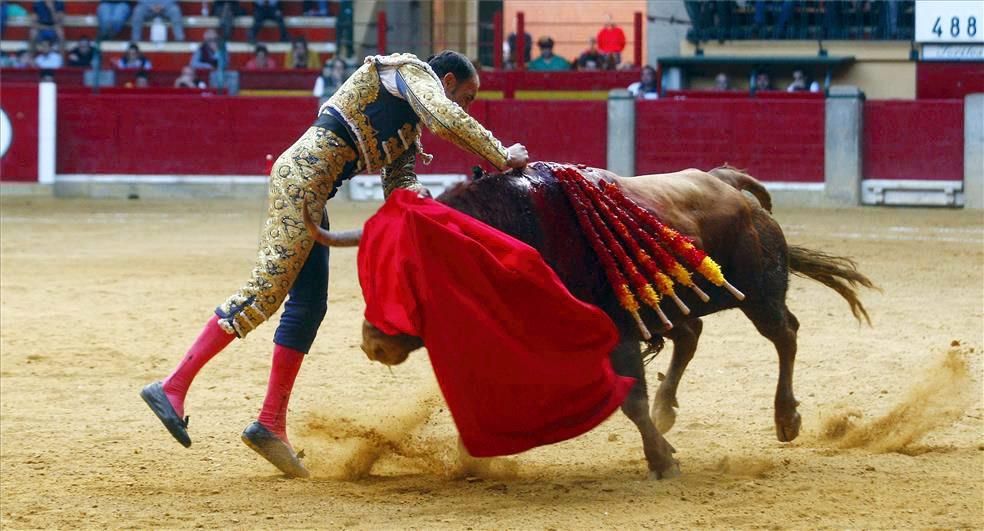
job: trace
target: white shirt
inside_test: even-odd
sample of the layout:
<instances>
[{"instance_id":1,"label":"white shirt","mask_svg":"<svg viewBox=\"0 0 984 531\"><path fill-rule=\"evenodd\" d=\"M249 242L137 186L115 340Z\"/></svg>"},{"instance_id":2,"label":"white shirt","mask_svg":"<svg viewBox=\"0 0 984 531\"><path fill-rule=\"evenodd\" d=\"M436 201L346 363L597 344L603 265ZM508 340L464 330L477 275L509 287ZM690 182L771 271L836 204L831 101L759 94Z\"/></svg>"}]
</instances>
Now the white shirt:
<instances>
[{"instance_id":1,"label":"white shirt","mask_svg":"<svg viewBox=\"0 0 984 531\"><path fill-rule=\"evenodd\" d=\"M43 69L55 69L63 67L63 60L62 55L54 51L51 51L46 54L40 54L35 57L34 62L37 67Z\"/></svg>"}]
</instances>

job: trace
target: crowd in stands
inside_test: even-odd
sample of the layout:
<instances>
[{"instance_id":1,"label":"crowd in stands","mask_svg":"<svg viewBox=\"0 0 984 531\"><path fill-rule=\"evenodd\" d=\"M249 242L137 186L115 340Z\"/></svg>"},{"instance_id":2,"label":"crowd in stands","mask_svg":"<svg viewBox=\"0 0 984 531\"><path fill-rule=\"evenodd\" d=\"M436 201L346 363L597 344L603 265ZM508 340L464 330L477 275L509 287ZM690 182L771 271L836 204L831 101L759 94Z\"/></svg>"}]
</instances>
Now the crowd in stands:
<instances>
[{"instance_id":1,"label":"crowd in stands","mask_svg":"<svg viewBox=\"0 0 984 531\"><path fill-rule=\"evenodd\" d=\"M684 1L692 26L687 35L692 42L716 40L757 39L860 39L911 40L914 34L914 0L738 0Z\"/></svg>"},{"instance_id":2,"label":"crowd in stands","mask_svg":"<svg viewBox=\"0 0 984 531\"><path fill-rule=\"evenodd\" d=\"M291 36L284 19L279 0L254 0L249 2L234 0L203 0L202 15L212 13L218 20L217 28L208 28L173 84L175 88L207 88L206 81L200 78L201 71L221 69L229 63L225 43L231 39L235 17L246 14L247 4L251 4L253 20L247 39L254 45L254 55L242 68L247 70L308 69L322 72L314 81L313 94L326 99L345 81L350 65L339 59L322 62L317 52L309 48L307 40L301 35ZM177 0L100 0L93 10L99 25L95 37L97 41L118 40L123 36L126 24L130 24L129 43L125 51L118 59L100 67L126 71L136 71L133 86L139 87L148 85L148 71L154 68L151 60L141 51L139 43L144 42L144 28L151 20L149 42L185 41L184 20ZM4 15L0 32L5 28L7 16L30 17L28 48L9 54L0 54L0 68L35 68L41 70L41 80L52 79L53 71L65 67L94 68L100 53L90 36L80 36L72 48L66 51L67 43L64 30L65 4L60 0L38 0L32 3L32 13L26 13L20 5L0 1L0 14ZM271 24L279 28L279 42L290 42L291 46L282 63L272 58L266 45L257 41L257 37L264 24ZM329 0L303 0L302 9L305 16L328 16ZM352 14L351 0L332 0L339 5L339 12ZM168 39L165 19L169 23L172 37Z\"/></svg>"},{"instance_id":3,"label":"crowd in stands","mask_svg":"<svg viewBox=\"0 0 984 531\"><path fill-rule=\"evenodd\" d=\"M610 15L596 36L589 39L588 46L576 59L569 60L554 53L555 42L551 36L542 36L535 42L540 52L536 58L530 58L534 39L528 32L524 32L524 43L523 58L527 69L532 71L605 70L613 70L621 68L631 68L632 64L622 63L622 54L626 45L626 38L623 30L613 22ZM516 69L518 41L516 34L512 33L505 40L503 44L506 60L505 69Z\"/></svg>"}]
</instances>

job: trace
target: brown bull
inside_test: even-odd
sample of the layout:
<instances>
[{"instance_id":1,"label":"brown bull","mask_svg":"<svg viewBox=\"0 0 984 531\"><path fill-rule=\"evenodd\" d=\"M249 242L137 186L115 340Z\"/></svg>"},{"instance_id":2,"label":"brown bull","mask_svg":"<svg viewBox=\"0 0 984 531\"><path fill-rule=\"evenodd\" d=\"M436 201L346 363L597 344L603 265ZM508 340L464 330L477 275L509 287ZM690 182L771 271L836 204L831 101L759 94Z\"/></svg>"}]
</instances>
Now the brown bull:
<instances>
[{"instance_id":1,"label":"brown bull","mask_svg":"<svg viewBox=\"0 0 984 531\"><path fill-rule=\"evenodd\" d=\"M792 386L799 323L785 303L790 271L813 279L837 291L849 304L856 318L869 318L855 291L858 286L873 287L869 279L857 271L854 261L795 246L788 246L781 228L771 215L771 197L756 179L730 168L718 168L708 173L692 169L670 174L623 178L603 170L589 168L581 171L593 180L604 179L617 184L627 196L659 215L666 223L694 239L721 267L728 280L746 295L742 302L724 290L706 283L701 286L711 298L707 303L685 289L677 292L692 312L686 316L673 304L662 305L674 327L666 330L652 310L641 310L646 326L673 341L672 359L664 381L660 384L649 414L640 332L633 319L620 308L598 260L582 233L570 204L548 166L535 163L521 173L491 174L457 186L442 194L437 200L499 229L537 249L575 297L600 307L616 322L621 338L611 357L615 372L638 379L621 409L640 429L650 471L656 478L672 475L677 471L672 448L660 435L669 431L675 422L678 384L695 351L702 328L701 316L738 307L776 348L779 356L779 376L775 401L776 435L781 442L795 440L802 424ZM388 364L402 363L411 351L424 345L418 337L385 335L369 323L363 323L363 349L370 358ZM326 245L356 245L360 233L329 233L309 223L308 228Z\"/></svg>"}]
</instances>

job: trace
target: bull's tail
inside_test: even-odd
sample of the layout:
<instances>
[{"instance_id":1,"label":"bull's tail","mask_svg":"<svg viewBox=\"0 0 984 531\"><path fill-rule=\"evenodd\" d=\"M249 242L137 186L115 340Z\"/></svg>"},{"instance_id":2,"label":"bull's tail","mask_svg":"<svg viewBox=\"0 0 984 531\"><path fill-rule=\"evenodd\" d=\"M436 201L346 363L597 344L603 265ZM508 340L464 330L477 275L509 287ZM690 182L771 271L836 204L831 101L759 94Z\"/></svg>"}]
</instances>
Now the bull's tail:
<instances>
[{"instance_id":1,"label":"bull's tail","mask_svg":"<svg viewBox=\"0 0 984 531\"><path fill-rule=\"evenodd\" d=\"M789 265L792 272L802 277L810 278L832 289L842 296L848 303L855 318L860 322L862 317L870 327L871 321L868 313L858 297L857 289L861 287L878 289L870 279L857 270L857 264L850 258L832 255L802 247L790 245L788 249Z\"/></svg>"},{"instance_id":2,"label":"bull's tail","mask_svg":"<svg viewBox=\"0 0 984 531\"><path fill-rule=\"evenodd\" d=\"M741 191L745 191L749 193L757 199L763 209L771 213L772 211L772 201L771 196L766 188L759 180L744 172L727 164L711 170L707 172L735 188Z\"/></svg>"}]
</instances>

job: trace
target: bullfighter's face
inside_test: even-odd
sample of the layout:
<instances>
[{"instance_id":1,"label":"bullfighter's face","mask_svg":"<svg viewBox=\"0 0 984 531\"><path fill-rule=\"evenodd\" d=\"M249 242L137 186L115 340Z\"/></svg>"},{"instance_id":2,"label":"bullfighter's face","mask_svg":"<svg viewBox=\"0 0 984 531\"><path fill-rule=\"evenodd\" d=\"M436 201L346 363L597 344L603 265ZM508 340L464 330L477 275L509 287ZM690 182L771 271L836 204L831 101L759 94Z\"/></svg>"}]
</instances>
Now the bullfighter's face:
<instances>
[{"instance_id":1,"label":"bullfighter's face","mask_svg":"<svg viewBox=\"0 0 984 531\"><path fill-rule=\"evenodd\" d=\"M469 78L461 81L456 78L453 73L449 72L443 76L442 81L445 91L446 96L457 104L463 109L467 111L469 106L475 99L480 87L480 81L477 73Z\"/></svg>"}]
</instances>

